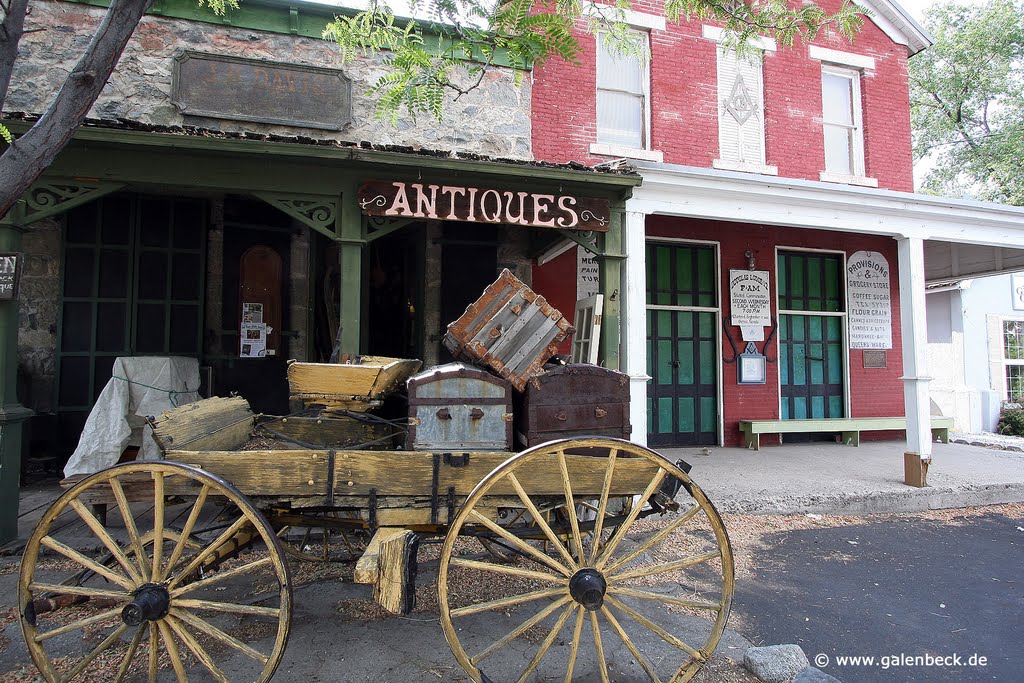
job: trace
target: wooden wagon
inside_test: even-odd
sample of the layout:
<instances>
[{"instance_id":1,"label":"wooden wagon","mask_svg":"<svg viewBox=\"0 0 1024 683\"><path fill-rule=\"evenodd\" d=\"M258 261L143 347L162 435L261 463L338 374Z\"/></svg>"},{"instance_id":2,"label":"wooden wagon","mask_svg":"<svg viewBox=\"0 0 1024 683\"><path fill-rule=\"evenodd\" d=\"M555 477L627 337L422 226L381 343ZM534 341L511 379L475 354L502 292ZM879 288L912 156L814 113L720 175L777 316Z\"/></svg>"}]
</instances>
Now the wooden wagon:
<instances>
[{"instance_id":1,"label":"wooden wagon","mask_svg":"<svg viewBox=\"0 0 1024 683\"><path fill-rule=\"evenodd\" d=\"M441 624L456 659L473 681L525 680L689 680L712 653L725 628L733 592L733 561L727 534L714 507L687 475L688 466L630 442L603 437L551 441L519 453L398 451L373 425L316 422L317 417L278 422L273 432L307 447L237 450L253 429L251 414L225 420L225 410L209 411L221 423L212 426L201 405L176 423L172 414L155 428L167 449L165 460L120 464L77 481L47 510L26 546L19 584L21 623L32 658L47 681L100 680L169 680L268 681L285 652L293 611L290 563L329 559L335 550L368 537L355 571L356 579L373 584L375 599L394 613L412 609L417 557L437 564L437 598ZM384 450L345 447L341 433L353 431ZM700 628L683 638L669 624L692 619ZM307 443L310 432L334 434L326 447ZM108 675L91 676L103 664Z\"/></svg>"}]
</instances>

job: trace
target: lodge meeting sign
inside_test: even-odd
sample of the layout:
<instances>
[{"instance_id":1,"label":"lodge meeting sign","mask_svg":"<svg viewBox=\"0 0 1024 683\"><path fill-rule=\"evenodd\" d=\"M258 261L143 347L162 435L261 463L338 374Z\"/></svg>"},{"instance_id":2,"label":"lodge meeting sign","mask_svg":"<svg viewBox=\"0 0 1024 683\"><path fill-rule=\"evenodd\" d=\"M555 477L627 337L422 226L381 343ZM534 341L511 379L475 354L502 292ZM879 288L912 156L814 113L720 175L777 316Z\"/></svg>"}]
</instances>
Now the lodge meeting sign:
<instances>
[{"instance_id":1,"label":"lodge meeting sign","mask_svg":"<svg viewBox=\"0 0 1024 683\"><path fill-rule=\"evenodd\" d=\"M605 232L609 230L610 212L608 200L560 195L459 186L398 182L367 182L360 188L358 201L363 213L367 215L397 218L415 218L508 224L535 227L596 231Z\"/></svg>"},{"instance_id":2,"label":"lodge meeting sign","mask_svg":"<svg viewBox=\"0 0 1024 683\"><path fill-rule=\"evenodd\" d=\"M858 251L851 255L847 263L847 284L850 348L855 349L892 349L892 321L889 265L885 257L876 252Z\"/></svg>"}]
</instances>

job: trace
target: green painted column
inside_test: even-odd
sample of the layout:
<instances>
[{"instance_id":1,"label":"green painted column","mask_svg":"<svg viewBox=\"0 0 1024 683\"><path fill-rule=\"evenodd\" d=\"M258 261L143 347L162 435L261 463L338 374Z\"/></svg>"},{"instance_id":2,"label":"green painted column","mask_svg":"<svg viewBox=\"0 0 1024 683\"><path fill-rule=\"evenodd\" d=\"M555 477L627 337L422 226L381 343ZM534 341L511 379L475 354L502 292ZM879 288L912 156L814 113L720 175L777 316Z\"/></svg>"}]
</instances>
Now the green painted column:
<instances>
[{"instance_id":1,"label":"green painted column","mask_svg":"<svg viewBox=\"0 0 1024 683\"><path fill-rule=\"evenodd\" d=\"M340 353L361 353L362 327L362 315L363 251L365 244L362 228L362 216L356 201L356 188L354 186L342 194L336 225L337 240L339 248L340 290L340 312L341 338Z\"/></svg>"},{"instance_id":2,"label":"green painted column","mask_svg":"<svg viewBox=\"0 0 1024 683\"><path fill-rule=\"evenodd\" d=\"M23 423L34 413L18 403L17 390L19 304L17 300L0 301L0 545L16 539L20 481ZM0 222L0 252L20 252L24 227L20 219L23 215L23 208L20 204Z\"/></svg>"},{"instance_id":3,"label":"green painted column","mask_svg":"<svg viewBox=\"0 0 1024 683\"><path fill-rule=\"evenodd\" d=\"M621 356L621 330L624 324L621 318L623 309L621 303L623 292L622 268L625 257L623 253L623 220L624 214L621 208L612 208L610 230L599 237L603 240L603 255L598 256L600 283L600 291L604 296L604 307L602 316L601 341L599 364L609 369L622 370Z\"/></svg>"}]
</instances>

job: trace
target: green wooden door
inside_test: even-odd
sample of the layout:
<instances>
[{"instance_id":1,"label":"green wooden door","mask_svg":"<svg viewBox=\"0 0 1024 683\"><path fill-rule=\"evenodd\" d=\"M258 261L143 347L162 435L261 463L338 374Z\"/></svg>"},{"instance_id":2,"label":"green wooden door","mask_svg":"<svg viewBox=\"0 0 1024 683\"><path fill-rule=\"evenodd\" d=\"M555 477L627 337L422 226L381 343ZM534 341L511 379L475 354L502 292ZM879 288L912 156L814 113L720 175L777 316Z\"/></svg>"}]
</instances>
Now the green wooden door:
<instances>
[{"instance_id":1,"label":"green wooden door","mask_svg":"<svg viewBox=\"0 0 1024 683\"><path fill-rule=\"evenodd\" d=\"M648 385L648 443L653 446L666 447L717 443L718 434L716 350L717 340L717 278L714 249L709 246L650 244L647 248L647 372L652 378Z\"/></svg>"},{"instance_id":2,"label":"green wooden door","mask_svg":"<svg viewBox=\"0 0 1024 683\"><path fill-rule=\"evenodd\" d=\"M845 416L843 330L845 321L841 274L842 260L840 255L805 252L779 252L779 360L781 403L781 419L798 419L840 417Z\"/></svg>"}]
</instances>

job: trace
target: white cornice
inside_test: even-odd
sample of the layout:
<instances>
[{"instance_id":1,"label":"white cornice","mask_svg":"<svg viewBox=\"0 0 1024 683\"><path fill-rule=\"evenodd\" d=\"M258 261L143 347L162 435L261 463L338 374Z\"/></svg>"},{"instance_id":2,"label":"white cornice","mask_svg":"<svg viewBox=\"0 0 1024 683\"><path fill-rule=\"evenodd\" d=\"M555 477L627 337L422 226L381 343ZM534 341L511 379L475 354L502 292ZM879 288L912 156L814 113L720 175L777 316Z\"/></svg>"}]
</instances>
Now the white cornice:
<instances>
[{"instance_id":1,"label":"white cornice","mask_svg":"<svg viewBox=\"0 0 1024 683\"><path fill-rule=\"evenodd\" d=\"M1014 248L1024 248L1024 208L910 193L842 186L807 180L781 178L675 165L633 162L644 180L627 203L626 210L645 213L803 228L832 230Z\"/></svg>"},{"instance_id":2,"label":"white cornice","mask_svg":"<svg viewBox=\"0 0 1024 683\"><path fill-rule=\"evenodd\" d=\"M931 46L934 42L933 37L893 0L854 0L855 3L865 10L871 21L891 39L895 42L907 46L911 56Z\"/></svg>"},{"instance_id":3,"label":"white cornice","mask_svg":"<svg viewBox=\"0 0 1024 683\"><path fill-rule=\"evenodd\" d=\"M749 39L749 45L753 47L764 51L773 52L777 51L777 44L775 40L764 36L754 36ZM708 25L702 25L702 32L703 38L720 43L724 42L726 37L723 29L719 27Z\"/></svg>"}]
</instances>

